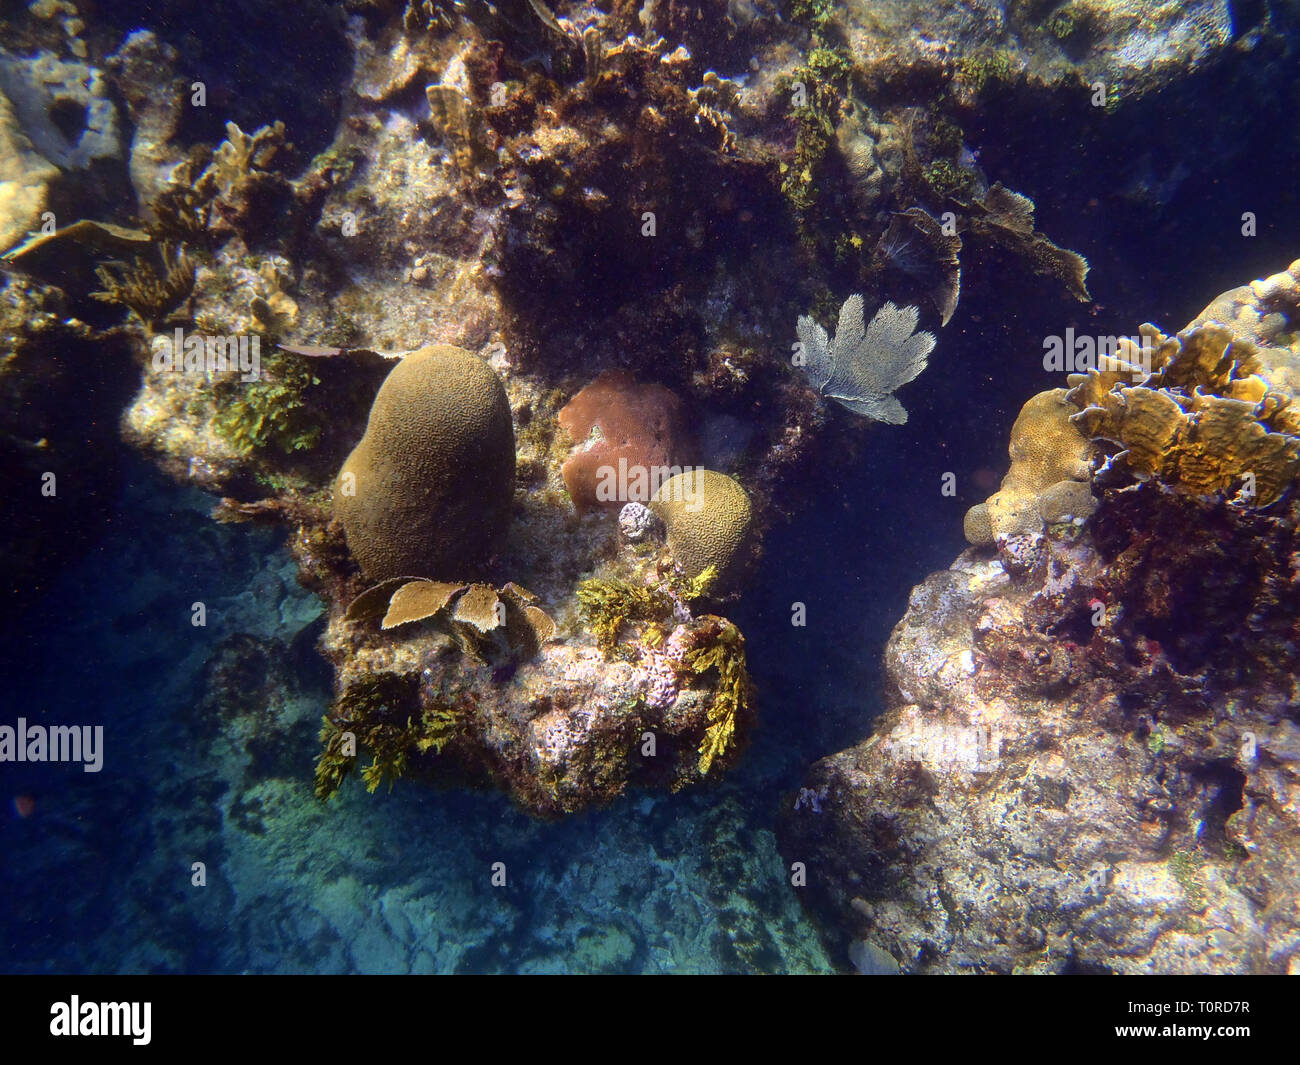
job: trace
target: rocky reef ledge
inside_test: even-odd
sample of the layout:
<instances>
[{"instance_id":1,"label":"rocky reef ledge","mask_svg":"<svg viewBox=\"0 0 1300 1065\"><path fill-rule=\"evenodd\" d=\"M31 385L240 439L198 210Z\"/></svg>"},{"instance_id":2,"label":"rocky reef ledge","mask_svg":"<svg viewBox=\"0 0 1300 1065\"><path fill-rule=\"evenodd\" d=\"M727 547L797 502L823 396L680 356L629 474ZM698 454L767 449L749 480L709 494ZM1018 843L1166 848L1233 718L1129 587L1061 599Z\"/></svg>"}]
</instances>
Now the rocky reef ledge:
<instances>
[{"instance_id":1,"label":"rocky reef ledge","mask_svg":"<svg viewBox=\"0 0 1300 1065\"><path fill-rule=\"evenodd\" d=\"M887 706L869 739L816 763L786 804L779 842L788 863L802 863L804 902L821 921L837 957L865 972L1300 972L1300 713L1296 684L1300 508L1294 498L1298 441L1294 421L1300 266L1221 295L1176 338L1143 326L1143 344L1120 350L1120 361L1072 377L1052 404L1028 402L1012 438L1012 469L999 493L966 526L975 546L917 586L886 647ZM1064 469L1075 452L1085 455L1083 503L1065 512L1042 503L1044 483L1025 469Z\"/></svg>"}]
</instances>

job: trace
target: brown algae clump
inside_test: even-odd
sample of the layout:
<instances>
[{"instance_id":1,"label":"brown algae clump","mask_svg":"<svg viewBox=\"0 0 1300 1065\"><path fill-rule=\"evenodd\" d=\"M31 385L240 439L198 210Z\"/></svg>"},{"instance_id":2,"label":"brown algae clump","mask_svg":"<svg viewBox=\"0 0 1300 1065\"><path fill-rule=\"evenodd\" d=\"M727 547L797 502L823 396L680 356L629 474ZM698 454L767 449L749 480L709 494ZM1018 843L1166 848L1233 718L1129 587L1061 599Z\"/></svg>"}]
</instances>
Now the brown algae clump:
<instances>
[{"instance_id":1,"label":"brown algae clump","mask_svg":"<svg viewBox=\"0 0 1300 1065\"><path fill-rule=\"evenodd\" d=\"M374 401L364 437L344 463L334 489L334 514L343 524L349 548L366 575L374 581L397 576L454 577L480 567L507 531L514 484L514 437L508 398L498 376L476 355L454 346L436 345L414 351L401 360L385 380Z\"/></svg>"}]
</instances>

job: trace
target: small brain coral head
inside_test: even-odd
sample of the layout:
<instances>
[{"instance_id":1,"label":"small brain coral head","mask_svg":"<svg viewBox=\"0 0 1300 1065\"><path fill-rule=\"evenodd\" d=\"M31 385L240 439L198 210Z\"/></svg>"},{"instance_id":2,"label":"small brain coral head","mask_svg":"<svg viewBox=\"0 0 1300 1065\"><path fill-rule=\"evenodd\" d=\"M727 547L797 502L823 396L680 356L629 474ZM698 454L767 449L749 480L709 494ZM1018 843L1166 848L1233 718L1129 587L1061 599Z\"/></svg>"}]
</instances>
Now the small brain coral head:
<instances>
[{"instance_id":1,"label":"small brain coral head","mask_svg":"<svg viewBox=\"0 0 1300 1065\"><path fill-rule=\"evenodd\" d=\"M618 508L629 502L648 503L655 488L664 481L664 471L679 467L691 458L692 440L680 397L661 385L639 382L626 370L606 370L579 392L559 413L559 422L576 445L561 469L567 489L577 509Z\"/></svg>"},{"instance_id":2,"label":"small brain coral head","mask_svg":"<svg viewBox=\"0 0 1300 1065\"><path fill-rule=\"evenodd\" d=\"M462 579L484 563L507 531L514 488L514 436L508 399L501 381L481 359L464 349L437 344L409 354L390 372L375 398L363 438L344 463L334 489L334 511L344 528L349 548L368 578L378 580L399 576Z\"/></svg>"},{"instance_id":3,"label":"small brain coral head","mask_svg":"<svg viewBox=\"0 0 1300 1065\"><path fill-rule=\"evenodd\" d=\"M691 469L671 478L660 486L651 503L651 509L665 525L668 545L675 562L690 577L698 576L711 566L715 567L722 583L733 577L742 566L753 528L753 512L749 497L739 483L724 474L704 469Z\"/></svg>"}]
</instances>

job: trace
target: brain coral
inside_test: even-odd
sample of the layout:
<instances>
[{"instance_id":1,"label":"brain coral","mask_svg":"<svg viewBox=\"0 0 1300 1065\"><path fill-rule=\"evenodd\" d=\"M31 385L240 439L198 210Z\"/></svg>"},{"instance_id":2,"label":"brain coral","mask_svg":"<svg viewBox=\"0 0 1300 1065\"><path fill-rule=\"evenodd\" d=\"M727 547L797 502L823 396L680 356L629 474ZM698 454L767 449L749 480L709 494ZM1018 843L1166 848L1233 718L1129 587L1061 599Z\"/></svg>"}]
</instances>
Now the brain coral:
<instances>
[{"instance_id":1,"label":"brain coral","mask_svg":"<svg viewBox=\"0 0 1300 1065\"><path fill-rule=\"evenodd\" d=\"M576 445L561 470L569 493L578 510L618 506L631 502L646 503L661 478L651 479L651 470L679 467L690 458L691 438L679 396L659 384L638 383L633 374L624 370L607 370L576 394L559 413L559 421ZM621 462L628 471L621 483L617 480Z\"/></svg>"},{"instance_id":2,"label":"brain coral","mask_svg":"<svg viewBox=\"0 0 1300 1065\"><path fill-rule=\"evenodd\" d=\"M965 515L964 530L969 541L977 544L992 543L995 539L1040 529L1043 521L1039 511L1039 496L1062 481L1088 481L1090 443L1070 421L1077 409L1067 398L1065 389L1054 389L1037 394L1024 404L1012 428L1009 448L1011 466L998 491L985 502L974 507Z\"/></svg>"},{"instance_id":3,"label":"brain coral","mask_svg":"<svg viewBox=\"0 0 1300 1065\"><path fill-rule=\"evenodd\" d=\"M499 379L481 359L464 349L437 344L406 355L390 373L377 393L363 438L344 463L335 486L333 511L344 527L349 548L366 575L373 580L402 576L461 579L486 559L507 529L513 493L515 464L513 427L507 396Z\"/></svg>"},{"instance_id":4,"label":"brain coral","mask_svg":"<svg viewBox=\"0 0 1300 1065\"><path fill-rule=\"evenodd\" d=\"M753 523L753 513L748 495L738 482L723 474L705 469L694 469L682 473L663 483L649 505L666 527L668 545L674 560L689 577L697 576L710 566L716 567L720 581L733 574L741 562Z\"/></svg>"}]
</instances>

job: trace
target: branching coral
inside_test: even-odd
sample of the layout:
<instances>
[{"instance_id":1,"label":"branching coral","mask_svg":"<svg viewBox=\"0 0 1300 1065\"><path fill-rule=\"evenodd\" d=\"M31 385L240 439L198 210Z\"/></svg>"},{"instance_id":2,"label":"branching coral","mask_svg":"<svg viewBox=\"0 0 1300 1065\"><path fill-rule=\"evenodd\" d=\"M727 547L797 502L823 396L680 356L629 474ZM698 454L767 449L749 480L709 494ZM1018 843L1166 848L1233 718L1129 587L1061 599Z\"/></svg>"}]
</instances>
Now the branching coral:
<instances>
[{"instance_id":1,"label":"branching coral","mask_svg":"<svg viewBox=\"0 0 1300 1065\"><path fill-rule=\"evenodd\" d=\"M105 262L95 270L103 289L89 294L96 300L125 306L150 329L162 322L167 314L190 297L195 284L195 269L184 248L165 243L158 247L162 273L148 259L137 256L131 265L118 261Z\"/></svg>"},{"instance_id":2,"label":"branching coral","mask_svg":"<svg viewBox=\"0 0 1300 1065\"><path fill-rule=\"evenodd\" d=\"M285 130L282 122L277 121L273 125L262 127L252 134L244 133L235 122L226 123L227 140L216 149L211 163L197 179L196 188L201 198L228 197L257 170L267 170L276 154L283 145Z\"/></svg>"},{"instance_id":3,"label":"branching coral","mask_svg":"<svg viewBox=\"0 0 1300 1065\"><path fill-rule=\"evenodd\" d=\"M212 232L222 235L237 233L249 247L269 242L282 232L286 219L292 219L296 208L293 189L283 175L270 169L284 147L284 126L279 121L248 135L231 121L227 126L228 139L217 148L210 163L192 185L196 202L211 205L206 219Z\"/></svg>"},{"instance_id":4,"label":"branching coral","mask_svg":"<svg viewBox=\"0 0 1300 1065\"><path fill-rule=\"evenodd\" d=\"M1022 410L1011 432L1012 466L998 493L969 511L964 525L968 540L978 544L1037 529L1045 522L1086 519L1097 507L1090 487L1093 452L1106 458L1095 476L1102 485L1120 478L1155 479L1179 494L1203 497L1234 493L1232 503L1259 508L1276 502L1300 478L1300 410L1294 403L1294 354L1287 348L1260 347L1237 324L1229 327L1207 319L1214 313L1249 304L1252 290L1245 288L1221 295L1188 329L1172 337L1145 323L1135 339L1123 338L1096 368L1068 377L1069 390L1057 389L1035 395ZM1270 293L1284 285L1274 280Z\"/></svg>"},{"instance_id":5,"label":"branching coral","mask_svg":"<svg viewBox=\"0 0 1300 1065\"><path fill-rule=\"evenodd\" d=\"M198 155L192 155L174 168L168 180L149 203L149 212L152 216L151 231L162 239L169 239L200 245L209 241L210 200L200 193L195 185L199 161Z\"/></svg>"}]
</instances>

